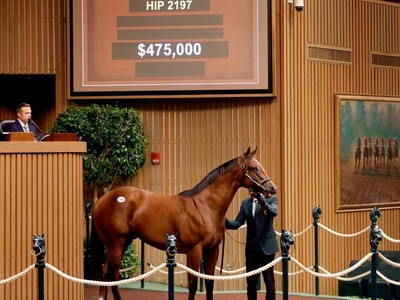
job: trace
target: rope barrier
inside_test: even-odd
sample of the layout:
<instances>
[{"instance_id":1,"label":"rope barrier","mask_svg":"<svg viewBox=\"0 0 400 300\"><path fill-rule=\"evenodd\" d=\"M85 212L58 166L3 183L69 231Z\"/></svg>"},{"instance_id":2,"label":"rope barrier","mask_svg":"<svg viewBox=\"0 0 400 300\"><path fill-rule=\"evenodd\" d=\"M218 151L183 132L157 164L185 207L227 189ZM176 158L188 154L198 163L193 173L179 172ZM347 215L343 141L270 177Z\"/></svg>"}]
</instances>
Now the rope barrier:
<instances>
[{"instance_id":1,"label":"rope barrier","mask_svg":"<svg viewBox=\"0 0 400 300\"><path fill-rule=\"evenodd\" d=\"M173 272L174 274L189 273L200 278L211 280L234 280L252 276L262 272L274 266L283 261L285 263L291 261L301 269L297 271L289 273L287 271L287 265L284 264L284 272L274 271L276 275L297 275L305 272L319 278L334 278L341 281L355 281L373 273L368 271L353 277L343 277L358 268L371 258L373 262L376 256L380 258L384 263L396 268L400 268L400 263L392 261L379 252L377 250L378 243L370 237L371 252L366 255L355 264L347 269L334 273L329 272L321 266L317 266L323 273L316 272L312 270L315 267L306 267L299 262L296 258L288 256L288 252L283 252L284 257L279 257L270 263L264 266L250 272L234 275L230 275L246 271L245 267L235 270L226 270L216 267L215 269L229 275L217 276L204 274L193 270L183 264L176 262L174 256L172 259L176 266L183 270L178 272ZM78 283L94 286L103 286L108 287L127 284L143 280L148 277L153 275L158 272L170 275L172 274L161 269L168 267L172 272L170 257L168 259L169 263L163 263L156 267L148 263L145 263L152 269L148 272L136 277L117 281L100 281L81 279L71 276L59 270L55 267L48 263L40 265L39 263L30 266L21 272L6 279L0 280L0 285L9 283L21 277L26 275L35 268L41 268L38 270L43 272L43 266L68 280ZM314 222L323 229L331 233L341 237L355 237L369 230L373 233L371 225L358 232L351 234L345 234L337 232L317 222ZM400 286L400 282L389 278L374 268L374 272L385 281L396 286ZM400 243L400 240L391 238L382 231L380 231L383 237L394 243ZM302 235L311 229L314 225L310 225L297 234L292 235L297 237ZM373 224L380 229L376 224L377 218L371 213L370 218ZM136 265L120 270L120 272L125 272L134 269ZM39 252L43 257L41 258L44 263L44 253ZM283 234L276 232L277 236ZM247 227L245 225L239 228ZM283 290L287 291L287 287Z\"/></svg>"},{"instance_id":2,"label":"rope barrier","mask_svg":"<svg viewBox=\"0 0 400 300\"><path fill-rule=\"evenodd\" d=\"M378 257L383 261L388 264L396 268L400 268L400 263L398 263L394 262L387 258L381 253L379 253Z\"/></svg>"},{"instance_id":3,"label":"rope barrier","mask_svg":"<svg viewBox=\"0 0 400 300\"><path fill-rule=\"evenodd\" d=\"M351 234L342 234L338 232L332 230L320 223L318 223L318 227L319 226L324 229L333 234L337 235L341 237L354 237L359 235L369 230L370 228L369 226L362 230L358 232Z\"/></svg>"},{"instance_id":4,"label":"rope barrier","mask_svg":"<svg viewBox=\"0 0 400 300\"><path fill-rule=\"evenodd\" d=\"M119 272L120 273L122 273L133 270L134 269L140 265L141 264L140 262L135 264L130 267L124 269L120 269Z\"/></svg>"},{"instance_id":5,"label":"rope barrier","mask_svg":"<svg viewBox=\"0 0 400 300\"><path fill-rule=\"evenodd\" d=\"M345 238L354 237L360 235L365 232L369 230L370 228L369 226L359 231L352 234L345 234L337 232L331 229L320 223L316 224L319 226L323 229L333 234L337 235L341 237L347 237ZM232 274L241 272L245 270L245 267L235 270L228 270L222 269L216 266L215 269L224 273L228 274ZM300 232L296 234L293 234L294 238L302 235L312 228L314 226L311 224ZM388 236L382 231L382 236L389 240L390 241L396 243L400 243L400 240L396 240L391 238ZM119 271L121 272L130 270L134 268L134 266L129 268L121 270ZM243 229L247 227L247 224L243 224L239 229ZM184 271L180 271L178 272L174 272L174 274L181 274L186 272ZM277 231L274 232L280 237L281 233ZM169 273L165 271L161 271L161 273L165 274ZM152 268L154 268L154 266L153 266L148 263L147 264ZM278 271L274 271L275 273L280 275ZM301 273L304 271L300 271L297 273ZM310 270L314 267L309 267ZM294 275L290 273L289 273L289 275Z\"/></svg>"},{"instance_id":6,"label":"rope barrier","mask_svg":"<svg viewBox=\"0 0 400 300\"><path fill-rule=\"evenodd\" d=\"M297 275L305 272L303 270L299 270L299 271L294 272L290 272L289 271L288 276L292 276ZM281 275L283 276L283 272L279 271L275 271L274 269L274 274ZM306 269L313 269L313 267L309 267Z\"/></svg>"},{"instance_id":7,"label":"rope barrier","mask_svg":"<svg viewBox=\"0 0 400 300\"><path fill-rule=\"evenodd\" d=\"M370 271L358 275L353 277L341 277L353 271L359 267L369 259L370 259L373 254L369 253L354 265L342 271L335 273L331 273L320 267L326 274L323 274L311 271L312 267L306 267L293 257L290 259L302 270L288 274L290 275L296 275L302 272L305 272L318 277L329 278L335 278L344 281L350 281L359 279L370 274ZM109 282L80 279L68 275L46 262L46 267L61 276L69 280L79 283L98 286L107 286L107 287L126 284L136 282L148 277L158 272L163 272L160 270L167 266L166 264L162 264L157 267L150 266L154 269L137 277L118 281L109 281ZM211 280L234 280L252 276L262 272L274 266L282 261L282 257L279 257L270 263L253 271L237 275L219 276L208 275L195 271L180 263L177 263L177 267L181 268L184 271L201 278ZM384 261L390 263L396 267L400 267L400 264L395 263L386 258L382 255L381 255ZM388 282L392 281L377 271L378 275ZM21 276L30 271L35 266L33 265L24 272L20 272ZM282 275L282 272L274 272L279 275ZM399 282L393 281L393 283L399 285Z\"/></svg>"},{"instance_id":8,"label":"rope barrier","mask_svg":"<svg viewBox=\"0 0 400 300\"><path fill-rule=\"evenodd\" d=\"M184 271L177 271L179 272L174 272L175 275L182 274L186 272ZM167 273L169 272L165 271L160 270L159 272L163 274L169 274ZM155 267L149 263L146 264L151 268L154 269Z\"/></svg>"},{"instance_id":9,"label":"rope barrier","mask_svg":"<svg viewBox=\"0 0 400 300\"><path fill-rule=\"evenodd\" d=\"M1 280L0 281L0 285L8 283L13 281L27 274L35 268L35 264L34 264L30 266L23 271L17 274L5 279Z\"/></svg>"},{"instance_id":10,"label":"rope barrier","mask_svg":"<svg viewBox=\"0 0 400 300\"><path fill-rule=\"evenodd\" d=\"M166 267L165 262L156 267L148 264L152 269L151 271L133 278L116 281L99 281L80 279L69 275L59 270L55 267L46 262L45 266L60 276L72 281L78 283L94 286L104 286L108 287L127 284L139 281L153 275L158 272L165 272L161 270ZM293 261L301 270L294 272L288 274L290 275L296 275L302 272L305 272L317 277L330 278L335 278L342 281L351 281L359 279L370 274L370 271L363 273L353 277L341 277L355 270L372 257L373 253L368 253L354 265L342 271L334 273L331 273L321 267L319 268L326 274L319 273L312 271L312 267L306 267L299 262L296 258L291 257L290 261ZM181 268L183 271L204 279L213 280L234 280L252 276L262 272L274 266L282 261L282 257L279 257L270 263L253 271L237 275L219 276L208 275L197 272L180 263L177 263L177 267ZM6 279L0 280L0 284L8 283L21 277L27 274L35 268L34 264L23 271ZM400 263L393 262L380 253L378 256L385 262L397 268L400 268ZM377 271L377 274L384 280L392 284L400 286L400 282L394 281L384 276L381 272ZM242 267L241 269L227 272L232 273L245 270ZM284 273L275 271L276 274L281 275Z\"/></svg>"},{"instance_id":11,"label":"rope barrier","mask_svg":"<svg viewBox=\"0 0 400 300\"><path fill-rule=\"evenodd\" d=\"M389 240L390 241L394 243L400 243L400 240L397 240L390 237L386 235L383 231L382 229L382 236Z\"/></svg>"},{"instance_id":12,"label":"rope barrier","mask_svg":"<svg viewBox=\"0 0 400 300\"><path fill-rule=\"evenodd\" d=\"M312 224L310 225L302 231L300 233L294 234L293 233L293 237L297 237L300 236L309 230L314 226Z\"/></svg>"},{"instance_id":13,"label":"rope barrier","mask_svg":"<svg viewBox=\"0 0 400 300\"><path fill-rule=\"evenodd\" d=\"M142 280L154 274L164 267L166 267L166 263L160 264L159 266L148 272L139 276L133 278L121 280L119 281L107 281L109 282L102 281L98 281L82 279L79 279L64 273L56 268L50 264L46 263L45 266L49 269L53 271L60 276L77 283L87 284L88 285L101 286L105 286L109 287L119 285L127 284Z\"/></svg>"},{"instance_id":14,"label":"rope barrier","mask_svg":"<svg viewBox=\"0 0 400 300\"><path fill-rule=\"evenodd\" d=\"M246 267L243 267L239 269L233 270L228 270L222 269L222 272L221 269L222 268L220 268L216 266L215 269L224 273L231 274L239 273L245 271Z\"/></svg>"},{"instance_id":15,"label":"rope barrier","mask_svg":"<svg viewBox=\"0 0 400 300\"><path fill-rule=\"evenodd\" d=\"M336 279L343 281L352 281L360 279L367 275L371 274L371 271L367 271L363 273L353 277L336 277ZM318 267L327 274L332 274L330 273L322 267Z\"/></svg>"},{"instance_id":16,"label":"rope barrier","mask_svg":"<svg viewBox=\"0 0 400 300\"><path fill-rule=\"evenodd\" d=\"M376 272L377 274L378 275L387 282L388 282L394 285L400 286L400 282L394 281L386 277L379 271Z\"/></svg>"},{"instance_id":17,"label":"rope barrier","mask_svg":"<svg viewBox=\"0 0 400 300\"><path fill-rule=\"evenodd\" d=\"M239 279L252 276L255 275L272 267L278 263L282 260L282 257L278 257L277 259L266 265L250 272L245 273L233 276L216 276L203 274L195 271L189 268L182 264L178 263L176 265L191 274L204 279L213 280L228 280Z\"/></svg>"},{"instance_id":18,"label":"rope barrier","mask_svg":"<svg viewBox=\"0 0 400 300\"><path fill-rule=\"evenodd\" d=\"M291 260L292 261L296 264L302 269L306 272L317 277L329 278L333 278L340 277L347 274L356 269L360 266L373 255L372 253L368 253L364 258L359 261L353 266L340 272L327 274L323 274L319 273L309 270L305 267L296 259L292 257Z\"/></svg>"}]
</instances>

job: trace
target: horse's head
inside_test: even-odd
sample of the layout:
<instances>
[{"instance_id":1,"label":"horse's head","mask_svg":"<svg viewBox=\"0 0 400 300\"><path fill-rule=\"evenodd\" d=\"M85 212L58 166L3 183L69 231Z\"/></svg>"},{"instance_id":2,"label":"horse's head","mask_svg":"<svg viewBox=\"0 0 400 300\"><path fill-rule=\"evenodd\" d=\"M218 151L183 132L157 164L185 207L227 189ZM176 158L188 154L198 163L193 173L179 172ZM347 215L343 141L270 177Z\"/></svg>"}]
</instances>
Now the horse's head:
<instances>
[{"instance_id":1,"label":"horse's head","mask_svg":"<svg viewBox=\"0 0 400 300\"><path fill-rule=\"evenodd\" d=\"M239 162L241 168L244 172L245 177L243 181L243 186L256 192L261 192L267 195L270 194L276 194L277 188L265 170L263 166L259 163L255 157L255 154L257 150L257 146L254 151L250 152L250 146L247 151L240 157L241 161Z\"/></svg>"},{"instance_id":2,"label":"horse's head","mask_svg":"<svg viewBox=\"0 0 400 300\"><path fill-rule=\"evenodd\" d=\"M382 214L380 210L376 207L375 207L371 210L370 215L370 219L373 224L377 224L376 223L381 216L382 218Z\"/></svg>"},{"instance_id":3,"label":"horse's head","mask_svg":"<svg viewBox=\"0 0 400 300\"><path fill-rule=\"evenodd\" d=\"M166 234L167 240L167 244L166 249L167 255L173 257L177 253L176 240L176 235L172 235Z\"/></svg>"},{"instance_id":4,"label":"horse's head","mask_svg":"<svg viewBox=\"0 0 400 300\"><path fill-rule=\"evenodd\" d=\"M281 250L284 252L289 252L290 248L290 246L294 244L295 243L292 232L289 230L282 230L281 238L280 242L281 244Z\"/></svg>"},{"instance_id":5,"label":"horse's head","mask_svg":"<svg viewBox=\"0 0 400 300\"><path fill-rule=\"evenodd\" d=\"M33 235L33 243L32 250L34 251L35 255L40 257L44 257L46 253L46 247L44 238L44 234L40 235Z\"/></svg>"},{"instance_id":6,"label":"horse's head","mask_svg":"<svg viewBox=\"0 0 400 300\"><path fill-rule=\"evenodd\" d=\"M318 205L316 205L313 210L313 216L314 220L318 220L322 215L322 210L320 206Z\"/></svg>"}]
</instances>

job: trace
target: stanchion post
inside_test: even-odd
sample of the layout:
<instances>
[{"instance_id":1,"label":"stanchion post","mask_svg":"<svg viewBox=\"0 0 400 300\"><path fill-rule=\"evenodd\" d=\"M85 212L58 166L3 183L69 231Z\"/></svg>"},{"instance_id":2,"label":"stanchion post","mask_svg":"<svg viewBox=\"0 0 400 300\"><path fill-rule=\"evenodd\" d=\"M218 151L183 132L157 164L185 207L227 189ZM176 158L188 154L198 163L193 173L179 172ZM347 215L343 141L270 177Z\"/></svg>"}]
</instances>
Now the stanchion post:
<instances>
[{"instance_id":1,"label":"stanchion post","mask_svg":"<svg viewBox=\"0 0 400 300\"><path fill-rule=\"evenodd\" d=\"M290 249L290 245L293 245L294 243L292 232L287 230L282 230L282 232L280 242L282 255L282 259L283 267L282 265L283 275L283 300L288 300L289 298L288 275L288 262L290 259L289 251Z\"/></svg>"},{"instance_id":2,"label":"stanchion post","mask_svg":"<svg viewBox=\"0 0 400 300\"><path fill-rule=\"evenodd\" d=\"M204 279L202 278L200 278L200 292L203 292L204 290ZM204 261L202 258L200 266L200 273L204 274Z\"/></svg>"},{"instance_id":3,"label":"stanchion post","mask_svg":"<svg viewBox=\"0 0 400 300\"><path fill-rule=\"evenodd\" d=\"M92 204L90 200L87 200L85 206L85 212L86 230L86 238L88 242L90 241L90 219L91 219L90 215L92 207ZM88 243L87 242L86 249L90 249L90 243Z\"/></svg>"},{"instance_id":4,"label":"stanchion post","mask_svg":"<svg viewBox=\"0 0 400 300\"><path fill-rule=\"evenodd\" d=\"M144 268L145 264L145 248L144 243L145 242L141 241L141 274L143 275L145 272ZM144 279L143 278L141 281L141 287L143 290L145 283Z\"/></svg>"},{"instance_id":5,"label":"stanchion post","mask_svg":"<svg viewBox=\"0 0 400 300\"><path fill-rule=\"evenodd\" d=\"M45 261L46 249L44 237L44 234L40 235L33 235L33 246L32 248L36 256L36 261L35 266L38 270L38 300L44 300L44 275Z\"/></svg>"},{"instance_id":6,"label":"stanchion post","mask_svg":"<svg viewBox=\"0 0 400 300\"><path fill-rule=\"evenodd\" d=\"M86 233L86 242L85 246L84 265L84 278L91 278L90 256L90 215L92 207L91 201L89 200L87 201L86 202L85 209L85 213Z\"/></svg>"},{"instance_id":7,"label":"stanchion post","mask_svg":"<svg viewBox=\"0 0 400 300\"><path fill-rule=\"evenodd\" d=\"M377 296L377 273L376 275L377 267L377 259L378 251L377 249L382 238L382 233L380 227L376 224L378 220L382 215L378 208L374 207L370 214L371 225L370 236L370 245L372 254L371 263L371 284L370 288L371 300L376 300Z\"/></svg>"},{"instance_id":8,"label":"stanchion post","mask_svg":"<svg viewBox=\"0 0 400 300\"><path fill-rule=\"evenodd\" d=\"M314 229L314 247L315 259L314 268L316 273L318 273L319 269L319 251L318 244L319 246L318 227L318 223L319 219L322 214L322 211L319 205L318 205L314 207L313 211L313 215L314 223L313 221ZM315 276L315 295L318 296L319 294L319 277Z\"/></svg>"},{"instance_id":9,"label":"stanchion post","mask_svg":"<svg viewBox=\"0 0 400 300\"><path fill-rule=\"evenodd\" d=\"M176 236L174 235L170 235L166 234L167 238L167 244L166 248L167 258L168 276L168 300L173 300L174 298L174 269L176 266L175 255L177 251L176 244Z\"/></svg>"}]
</instances>

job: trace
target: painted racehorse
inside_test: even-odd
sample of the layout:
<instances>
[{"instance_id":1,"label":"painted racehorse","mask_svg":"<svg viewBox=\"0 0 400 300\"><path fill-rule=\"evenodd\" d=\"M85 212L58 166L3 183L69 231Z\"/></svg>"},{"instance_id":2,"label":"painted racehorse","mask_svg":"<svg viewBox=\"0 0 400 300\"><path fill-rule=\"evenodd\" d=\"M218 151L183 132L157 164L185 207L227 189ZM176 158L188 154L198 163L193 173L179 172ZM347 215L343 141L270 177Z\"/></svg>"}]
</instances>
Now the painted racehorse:
<instances>
[{"instance_id":1,"label":"painted racehorse","mask_svg":"<svg viewBox=\"0 0 400 300\"><path fill-rule=\"evenodd\" d=\"M362 148L363 156L363 171L368 166L370 150L369 152L368 142L368 139L369 138L365 137L363 143L363 150Z\"/></svg>"},{"instance_id":2,"label":"painted racehorse","mask_svg":"<svg viewBox=\"0 0 400 300\"><path fill-rule=\"evenodd\" d=\"M384 138L381 138L380 143L380 150L379 165L385 167L386 165L385 161L386 157L385 148L385 142Z\"/></svg>"},{"instance_id":3,"label":"painted racehorse","mask_svg":"<svg viewBox=\"0 0 400 300\"><path fill-rule=\"evenodd\" d=\"M398 141L397 137L395 138L393 138L393 157L395 166L397 167L399 155Z\"/></svg>"},{"instance_id":4,"label":"painted racehorse","mask_svg":"<svg viewBox=\"0 0 400 300\"><path fill-rule=\"evenodd\" d=\"M361 141L359 137L358 137L356 141L355 158L355 171L359 170L361 158Z\"/></svg>"},{"instance_id":5,"label":"painted racehorse","mask_svg":"<svg viewBox=\"0 0 400 300\"><path fill-rule=\"evenodd\" d=\"M225 216L228 208L237 190L242 187L266 193L275 194L278 190L262 165L256 160L255 155L257 148L250 153L250 146L245 153L221 165L212 171L193 188L172 196L166 196L129 186L120 187L109 192L100 198L94 206L92 214L91 257L93 265L92 274L97 274L97 279L118 280L121 258L126 248L131 244L133 239L138 238L148 244L161 250L166 250L166 235L174 234L176 238L176 244L177 252L186 254L187 266L193 270L199 271L202 258L204 265L204 273L213 276L219 253L219 247L225 232ZM194 300L197 288L197 276L188 273L188 300ZM210 280L205 280L206 292L206 300L212 300L214 282ZM107 299L107 287L100 287L100 299ZM117 286L112 286L114 299L121 300ZM108 249L108 256L105 261L103 245Z\"/></svg>"},{"instance_id":6,"label":"painted racehorse","mask_svg":"<svg viewBox=\"0 0 400 300\"><path fill-rule=\"evenodd\" d=\"M393 139L389 137L388 140L388 144L386 154L387 152L387 167L388 173L391 169L392 165L392 161L394 158L394 139Z\"/></svg>"},{"instance_id":7,"label":"painted racehorse","mask_svg":"<svg viewBox=\"0 0 400 300\"><path fill-rule=\"evenodd\" d=\"M379 142L379 140L376 136L373 143L373 144L374 164L376 169L377 167L378 169L380 155Z\"/></svg>"}]
</instances>

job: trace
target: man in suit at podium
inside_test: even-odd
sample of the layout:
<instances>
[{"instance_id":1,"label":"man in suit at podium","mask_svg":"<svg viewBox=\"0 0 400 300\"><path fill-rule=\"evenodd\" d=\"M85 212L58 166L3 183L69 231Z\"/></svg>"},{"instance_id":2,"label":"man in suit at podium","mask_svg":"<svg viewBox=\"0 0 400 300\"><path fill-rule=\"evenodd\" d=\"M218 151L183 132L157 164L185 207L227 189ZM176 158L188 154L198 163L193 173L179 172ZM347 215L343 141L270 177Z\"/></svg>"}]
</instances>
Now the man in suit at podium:
<instances>
[{"instance_id":1,"label":"man in suit at podium","mask_svg":"<svg viewBox=\"0 0 400 300\"><path fill-rule=\"evenodd\" d=\"M32 113L30 105L27 103L20 103L17 107L16 111L17 115L17 118L14 123L9 124L7 130L10 132L33 132L36 139L38 132L37 127L32 124L31 117Z\"/></svg>"}]
</instances>

